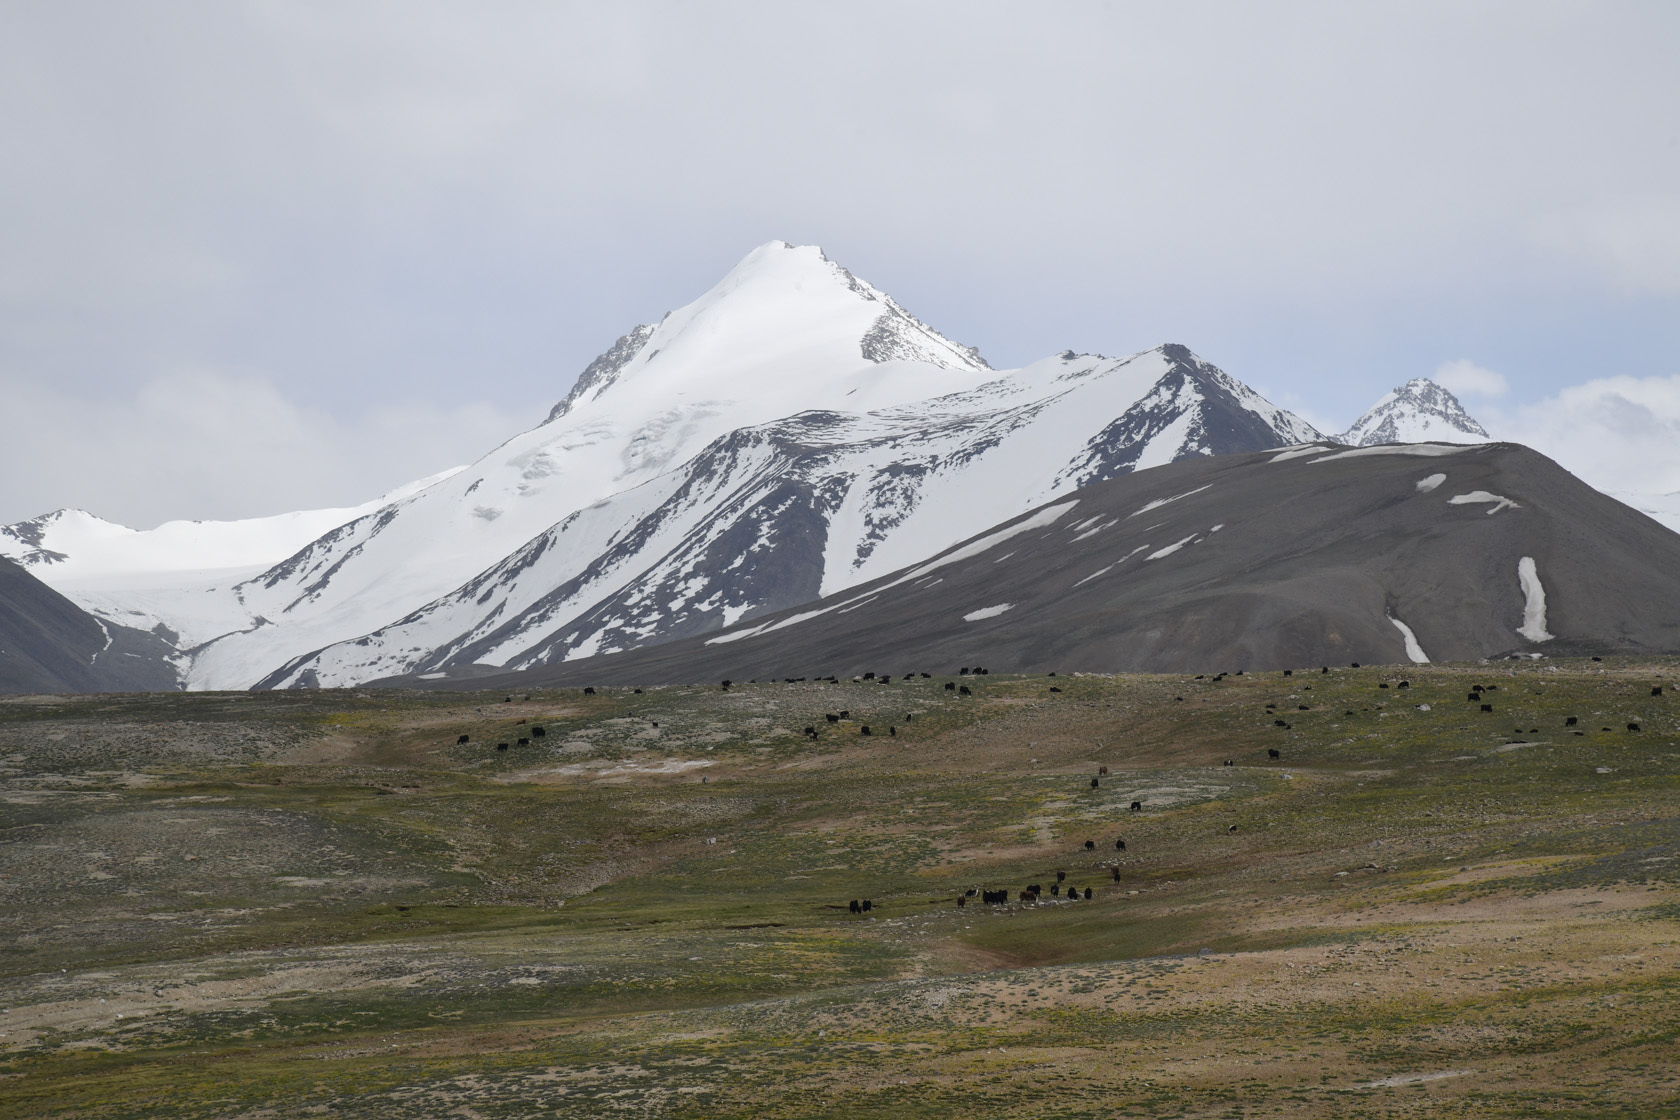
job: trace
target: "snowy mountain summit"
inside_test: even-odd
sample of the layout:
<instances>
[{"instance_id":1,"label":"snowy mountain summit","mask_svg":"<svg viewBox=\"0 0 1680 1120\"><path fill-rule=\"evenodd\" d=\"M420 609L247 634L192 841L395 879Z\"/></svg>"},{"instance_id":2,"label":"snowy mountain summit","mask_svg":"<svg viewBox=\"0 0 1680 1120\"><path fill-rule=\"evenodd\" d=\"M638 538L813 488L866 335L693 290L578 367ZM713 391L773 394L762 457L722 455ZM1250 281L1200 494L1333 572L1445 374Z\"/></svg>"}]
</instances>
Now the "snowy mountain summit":
<instances>
[{"instance_id":1,"label":"snowy mountain summit","mask_svg":"<svg viewBox=\"0 0 1680 1120\"><path fill-rule=\"evenodd\" d=\"M1481 443L1493 437L1469 415L1451 392L1427 378L1415 378L1384 396L1346 431L1336 437L1337 442L1354 446L1402 443Z\"/></svg>"},{"instance_id":2,"label":"snowy mountain summit","mask_svg":"<svg viewBox=\"0 0 1680 1120\"><path fill-rule=\"evenodd\" d=\"M545 420L459 471L335 526L264 568L196 588L123 580L107 556L98 588L72 586L70 561L40 566L38 574L95 615L171 636L181 651L188 688L344 686L391 675L543 665L705 633L894 572L1061 494L1122 474L1183 459L1283 447L1323 439L1311 426L1177 344L1118 358L1065 352L1016 370L994 371L975 350L951 341L814 248L772 242L753 251L700 299L623 335L585 370ZM56 546L33 528L0 552Z\"/></svg>"}]
</instances>

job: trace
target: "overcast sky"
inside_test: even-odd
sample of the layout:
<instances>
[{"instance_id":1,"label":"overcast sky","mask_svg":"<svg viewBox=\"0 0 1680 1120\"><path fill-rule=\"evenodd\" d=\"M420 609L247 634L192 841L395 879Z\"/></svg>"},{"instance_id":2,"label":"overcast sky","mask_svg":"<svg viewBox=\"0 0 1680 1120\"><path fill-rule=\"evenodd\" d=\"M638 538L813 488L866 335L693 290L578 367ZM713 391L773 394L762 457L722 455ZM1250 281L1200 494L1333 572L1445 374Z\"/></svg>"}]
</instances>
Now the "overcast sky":
<instances>
[{"instance_id":1,"label":"overcast sky","mask_svg":"<svg viewBox=\"0 0 1680 1120\"><path fill-rule=\"evenodd\" d=\"M357 503L411 478L468 460L541 418L589 360L627 329L697 297L754 246L774 238L812 243L1002 369L1068 348L1118 355L1177 340L1327 430L1339 430L1396 383L1438 373L1498 435L1531 440L1597 484L1680 490L1680 4L1295 4L749 3L102 2L7 0L0 26L0 523L70 504L133 525Z\"/></svg>"}]
</instances>

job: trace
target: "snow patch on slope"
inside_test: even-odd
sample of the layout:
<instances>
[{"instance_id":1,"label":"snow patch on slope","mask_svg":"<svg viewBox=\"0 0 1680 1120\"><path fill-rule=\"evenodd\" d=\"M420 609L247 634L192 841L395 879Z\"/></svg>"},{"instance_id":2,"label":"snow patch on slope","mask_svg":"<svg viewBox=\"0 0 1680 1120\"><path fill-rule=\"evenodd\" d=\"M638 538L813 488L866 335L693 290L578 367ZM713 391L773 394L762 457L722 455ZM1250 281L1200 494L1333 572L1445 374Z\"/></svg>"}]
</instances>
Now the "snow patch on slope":
<instances>
[{"instance_id":1,"label":"snow patch on slope","mask_svg":"<svg viewBox=\"0 0 1680 1120\"><path fill-rule=\"evenodd\" d=\"M1492 508L1486 511L1489 516L1508 508L1522 508L1519 503L1500 495L1483 490L1477 490L1466 494L1456 495L1448 500L1448 505L1481 504L1491 504Z\"/></svg>"},{"instance_id":2,"label":"snow patch on slope","mask_svg":"<svg viewBox=\"0 0 1680 1120\"><path fill-rule=\"evenodd\" d=\"M1401 632L1404 642L1407 656L1413 663L1422 664L1427 664L1430 660L1423 650L1411 628L1401 620L1391 615L1388 620Z\"/></svg>"},{"instance_id":3,"label":"snow patch on slope","mask_svg":"<svg viewBox=\"0 0 1680 1120\"><path fill-rule=\"evenodd\" d=\"M1538 575L1536 562L1533 557L1525 556L1518 561L1518 579L1525 598L1523 624L1517 631L1523 637L1531 642L1542 642L1550 640L1554 637L1547 629L1545 590Z\"/></svg>"}]
</instances>

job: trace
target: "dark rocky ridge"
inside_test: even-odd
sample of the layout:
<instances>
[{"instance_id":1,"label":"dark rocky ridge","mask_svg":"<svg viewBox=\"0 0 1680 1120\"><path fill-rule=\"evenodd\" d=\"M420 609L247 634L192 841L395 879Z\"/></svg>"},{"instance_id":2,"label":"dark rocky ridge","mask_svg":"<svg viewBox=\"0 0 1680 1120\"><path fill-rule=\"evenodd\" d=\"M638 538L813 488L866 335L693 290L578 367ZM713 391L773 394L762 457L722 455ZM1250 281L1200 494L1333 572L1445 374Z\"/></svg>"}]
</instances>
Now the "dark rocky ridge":
<instances>
[{"instance_id":1,"label":"dark rocky ridge","mask_svg":"<svg viewBox=\"0 0 1680 1120\"><path fill-rule=\"evenodd\" d=\"M168 659L175 651L169 643L154 634L99 621L9 559L0 557L0 693L49 693L107 691L158 691L179 689L178 675Z\"/></svg>"},{"instance_id":2,"label":"dark rocky ridge","mask_svg":"<svg viewBox=\"0 0 1680 1120\"><path fill-rule=\"evenodd\" d=\"M1432 446L1439 454L1372 453L1315 462L1336 449L1274 461L1276 451L1192 459L1098 483L1070 495L1079 502L1055 521L913 579L892 575L803 606L744 621L720 633L745 632L793 616L824 612L779 629L720 643L716 634L517 672L463 666L438 679L394 678L384 683L443 688L589 684L645 684L953 670L977 663L997 672L1140 671L1210 672L1360 663L1407 663L1404 639L1390 617L1407 622L1432 661L1465 660L1521 653L1680 652L1680 535L1580 482L1546 457L1516 444ZM1532 556L1546 593L1548 641L1527 642L1518 562ZM1480 490L1518 503L1490 514L1493 502L1448 503ZM963 615L1005 602L1012 609L971 623ZM1418 482L1438 472L1447 476L1437 488L1420 492ZM1181 540L1178 551L1148 559Z\"/></svg>"}]
</instances>

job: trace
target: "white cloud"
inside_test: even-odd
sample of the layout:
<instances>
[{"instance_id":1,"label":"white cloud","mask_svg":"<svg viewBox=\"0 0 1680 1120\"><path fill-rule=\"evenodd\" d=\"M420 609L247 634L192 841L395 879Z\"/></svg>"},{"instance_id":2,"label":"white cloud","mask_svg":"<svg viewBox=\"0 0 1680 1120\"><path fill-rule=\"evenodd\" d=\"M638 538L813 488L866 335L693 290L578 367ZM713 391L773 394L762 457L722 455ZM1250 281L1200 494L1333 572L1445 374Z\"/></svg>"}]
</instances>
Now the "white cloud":
<instances>
[{"instance_id":1,"label":"white cloud","mask_svg":"<svg viewBox=\"0 0 1680 1120\"><path fill-rule=\"evenodd\" d=\"M131 396L111 396L92 402L29 379L0 378L0 395L12 420L0 445L0 522L10 522L70 505L137 528L149 528L168 519L234 518L361 503L399 484L475 459L540 416L520 419L485 404L449 410L409 401L359 415L334 415L295 403L264 378L201 369L155 378Z\"/></svg>"},{"instance_id":2,"label":"white cloud","mask_svg":"<svg viewBox=\"0 0 1680 1120\"><path fill-rule=\"evenodd\" d=\"M1635 378L1620 376L1593 380L1567 388L1547 399L1521 406L1500 425L1501 435L1538 449L1593 486L1604 490L1658 494L1680 491L1680 376Z\"/></svg>"},{"instance_id":3,"label":"white cloud","mask_svg":"<svg viewBox=\"0 0 1680 1120\"><path fill-rule=\"evenodd\" d=\"M1504 375L1482 367L1467 359L1456 359L1441 364L1432 376L1433 380L1456 395L1463 396L1497 397L1505 394L1510 386Z\"/></svg>"}]
</instances>

